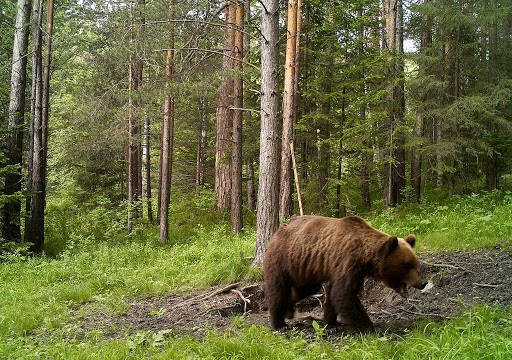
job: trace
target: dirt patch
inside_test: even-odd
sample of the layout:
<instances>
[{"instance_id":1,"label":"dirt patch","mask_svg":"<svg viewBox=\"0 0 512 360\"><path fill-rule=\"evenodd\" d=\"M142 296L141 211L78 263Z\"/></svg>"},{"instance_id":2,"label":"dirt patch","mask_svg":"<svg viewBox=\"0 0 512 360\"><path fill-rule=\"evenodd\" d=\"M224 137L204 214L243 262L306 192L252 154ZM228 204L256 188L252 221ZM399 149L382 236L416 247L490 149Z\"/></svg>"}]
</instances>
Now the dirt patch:
<instances>
[{"instance_id":1,"label":"dirt patch","mask_svg":"<svg viewBox=\"0 0 512 360\"><path fill-rule=\"evenodd\" d=\"M378 329L400 332L421 320L441 321L453 317L477 304L496 304L508 307L512 302L512 251L495 250L478 250L470 252L459 251L425 254L420 255L423 272L430 283L427 291L409 290L409 298L405 299L380 283L370 280L366 282L360 298ZM246 323L260 325L268 325L268 314L265 308L264 296L261 282L252 284L234 284L211 288L186 297L175 295L148 298L141 301L127 300L130 306L122 315L113 317L103 313L97 312L82 319L82 330L102 329L106 335L115 336L128 332L143 330L156 331L171 329L178 332L200 334L208 328L226 329L230 327L235 316L244 314ZM289 321L289 325L307 333L313 334L311 324L314 319L321 319L323 294L319 294L296 304L296 317ZM342 333L345 329L342 326L328 330L331 335Z\"/></svg>"}]
</instances>

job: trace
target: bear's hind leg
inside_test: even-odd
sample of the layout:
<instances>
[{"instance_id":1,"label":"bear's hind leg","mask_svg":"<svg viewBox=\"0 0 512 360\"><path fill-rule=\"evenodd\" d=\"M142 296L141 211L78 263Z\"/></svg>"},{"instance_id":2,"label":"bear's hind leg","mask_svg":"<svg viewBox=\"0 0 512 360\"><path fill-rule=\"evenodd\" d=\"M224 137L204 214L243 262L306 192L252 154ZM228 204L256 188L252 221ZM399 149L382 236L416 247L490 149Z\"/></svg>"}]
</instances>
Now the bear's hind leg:
<instances>
[{"instance_id":1,"label":"bear's hind leg","mask_svg":"<svg viewBox=\"0 0 512 360\"><path fill-rule=\"evenodd\" d=\"M323 317L325 322L329 325L333 326L337 325L337 314L332 302L331 286L330 283L326 286L325 295L324 310Z\"/></svg>"}]
</instances>

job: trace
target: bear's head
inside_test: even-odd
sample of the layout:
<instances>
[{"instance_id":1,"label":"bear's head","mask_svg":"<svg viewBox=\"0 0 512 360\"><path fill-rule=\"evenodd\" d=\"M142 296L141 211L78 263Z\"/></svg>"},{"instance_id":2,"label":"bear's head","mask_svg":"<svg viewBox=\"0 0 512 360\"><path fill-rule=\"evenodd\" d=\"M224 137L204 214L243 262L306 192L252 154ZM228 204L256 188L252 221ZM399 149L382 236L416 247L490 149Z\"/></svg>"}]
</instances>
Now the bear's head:
<instances>
[{"instance_id":1,"label":"bear's head","mask_svg":"<svg viewBox=\"0 0 512 360\"><path fill-rule=\"evenodd\" d=\"M412 234L403 239L392 235L385 241L380 250L380 264L378 277L388 286L398 292L402 296L407 297L407 285L421 290L428 284L422 278L419 269L419 261L413 249L416 239Z\"/></svg>"}]
</instances>

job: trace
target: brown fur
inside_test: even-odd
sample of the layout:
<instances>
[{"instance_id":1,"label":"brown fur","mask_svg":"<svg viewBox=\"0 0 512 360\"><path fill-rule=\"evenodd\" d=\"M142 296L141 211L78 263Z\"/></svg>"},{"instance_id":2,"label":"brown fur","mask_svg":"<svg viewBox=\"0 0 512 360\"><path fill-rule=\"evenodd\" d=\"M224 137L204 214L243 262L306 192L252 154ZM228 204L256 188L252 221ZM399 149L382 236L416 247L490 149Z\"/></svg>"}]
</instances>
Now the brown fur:
<instances>
[{"instance_id":1,"label":"brown fur","mask_svg":"<svg viewBox=\"0 0 512 360\"><path fill-rule=\"evenodd\" d=\"M300 216L291 220L289 224L283 225L274 234L268 247L264 261L265 290L270 313L270 321L273 328L285 326L284 317L293 313L293 307L296 302L317 292L324 282L328 282L324 310L324 320L330 324L335 324L338 314L343 317L344 322L360 330L370 328L372 324L358 297L364 278L369 276L382 281L388 286L400 292L405 289L406 284L420 288L425 285L420 281L418 269L418 260L412 248L415 241L414 235L410 235L403 240L374 229L359 217L351 216L340 219L315 216Z\"/></svg>"}]
</instances>

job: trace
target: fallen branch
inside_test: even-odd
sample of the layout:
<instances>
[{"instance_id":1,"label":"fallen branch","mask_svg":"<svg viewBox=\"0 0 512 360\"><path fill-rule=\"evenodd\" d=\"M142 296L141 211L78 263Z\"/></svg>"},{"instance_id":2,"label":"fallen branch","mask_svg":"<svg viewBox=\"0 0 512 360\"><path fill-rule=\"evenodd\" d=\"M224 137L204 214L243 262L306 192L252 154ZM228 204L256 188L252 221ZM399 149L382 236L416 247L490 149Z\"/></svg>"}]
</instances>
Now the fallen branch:
<instances>
[{"instance_id":1,"label":"fallen branch","mask_svg":"<svg viewBox=\"0 0 512 360\"><path fill-rule=\"evenodd\" d=\"M179 307L185 305L195 302L202 301L210 298L217 295L225 293L237 287L241 283L237 282L226 286L206 295L199 295L185 300L175 305L175 307Z\"/></svg>"},{"instance_id":2,"label":"fallen branch","mask_svg":"<svg viewBox=\"0 0 512 360\"><path fill-rule=\"evenodd\" d=\"M243 292L253 288L260 287L260 285L258 282L257 284L253 284L242 287L242 288L239 290Z\"/></svg>"},{"instance_id":3,"label":"fallen branch","mask_svg":"<svg viewBox=\"0 0 512 360\"><path fill-rule=\"evenodd\" d=\"M473 283L474 286L485 287L496 288L500 286L500 285L491 284L479 283Z\"/></svg>"},{"instance_id":4,"label":"fallen branch","mask_svg":"<svg viewBox=\"0 0 512 360\"><path fill-rule=\"evenodd\" d=\"M241 284L238 282L226 286L222 288L217 290L203 298L200 300L204 300L212 297L217 295L225 293L237 287L237 286Z\"/></svg>"},{"instance_id":5,"label":"fallen branch","mask_svg":"<svg viewBox=\"0 0 512 360\"><path fill-rule=\"evenodd\" d=\"M250 304L251 302L250 300L243 295L241 291L235 289L231 289L231 293L232 292L236 294L241 298L244 303L244 310L243 314L245 315L247 311L247 304Z\"/></svg>"},{"instance_id":6,"label":"fallen branch","mask_svg":"<svg viewBox=\"0 0 512 360\"><path fill-rule=\"evenodd\" d=\"M459 270L460 268L456 266L450 264L438 263L431 263L424 261L421 262L428 266L439 267L445 267Z\"/></svg>"},{"instance_id":7,"label":"fallen branch","mask_svg":"<svg viewBox=\"0 0 512 360\"><path fill-rule=\"evenodd\" d=\"M451 268L457 270L462 270L470 273L474 273L473 272L467 269L462 267L449 264L439 263L431 263L424 261L422 261L422 263L428 266L438 267L442 267Z\"/></svg>"}]
</instances>

